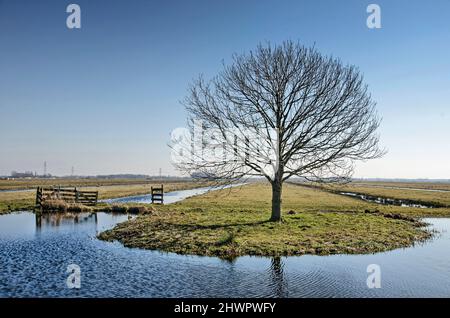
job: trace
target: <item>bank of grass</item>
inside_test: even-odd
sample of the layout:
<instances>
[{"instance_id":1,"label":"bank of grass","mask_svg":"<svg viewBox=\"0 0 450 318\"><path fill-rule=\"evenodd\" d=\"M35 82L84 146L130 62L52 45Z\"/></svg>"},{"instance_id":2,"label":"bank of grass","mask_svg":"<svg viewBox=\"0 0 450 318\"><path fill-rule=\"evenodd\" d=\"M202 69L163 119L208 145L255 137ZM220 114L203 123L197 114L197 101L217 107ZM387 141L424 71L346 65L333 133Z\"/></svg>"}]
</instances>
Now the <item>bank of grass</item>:
<instances>
[{"instance_id":1,"label":"bank of grass","mask_svg":"<svg viewBox=\"0 0 450 318\"><path fill-rule=\"evenodd\" d=\"M91 207L76 203L69 203L62 200L58 200L57 199L53 200L46 200L42 205L42 210L48 212L91 212L92 208Z\"/></svg>"},{"instance_id":2,"label":"bank of grass","mask_svg":"<svg viewBox=\"0 0 450 318\"><path fill-rule=\"evenodd\" d=\"M407 215L414 215L413 209L406 208L384 207L314 189L288 184L283 188L283 221L278 223L268 222L270 215L270 187L266 184L258 183L237 188L213 192L166 206L160 206L154 212L120 224L113 229L100 234L99 238L105 240L118 240L126 246L186 254L217 256L231 258L243 255L257 255L272 256L314 254L323 255L342 253L353 254L379 252L412 245L416 242L429 238L431 234L423 228L423 223Z\"/></svg>"},{"instance_id":3,"label":"bank of grass","mask_svg":"<svg viewBox=\"0 0 450 318\"><path fill-rule=\"evenodd\" d=\"M95 187L80 187L79 190L94 191L98 191L100 200L119 197L149 194L151 186L160 186L162 183L147 183L145 184L135 184L113 185L106 185ZM34 191L16 191L14 192L0 192L0 214L8 213L12 211L29 210L34 208L36 192ZM189 181L182 182L177 182L163 183L165 192L185 190L204 186L208 184ZM51 185L54 186L59 185L56 183Z\"/></svg>"},{"instance_id":4,"label":"bank of grass","mask_svg":"<svg viewBox=\"0 0 450 318\"><path fill-rule=\"evenodd\" d=\"M68 202L61 200L56 199L52 200L46 200L42 205L42 209L38 212L47 213L52 213L56 212L61 213L90 212L94 213L95 212L117 213L128 214L146 214L154 212L154 207L144 204L108 204L102 203L96 206L88 206L78 203Z\"/></svg>"},{"instance_id":5,"label":"bank of grass","mask_svg":"<svg viewBox=\"0 0 450 318\"><path fill-rule=\"evenodd\" d=\"M30 210L34 208L35 196L35 192L26 192L22 191L20 192L0 192L0 215L8 213L12 211L26 210Z\"/></svg>"}]
</instances>

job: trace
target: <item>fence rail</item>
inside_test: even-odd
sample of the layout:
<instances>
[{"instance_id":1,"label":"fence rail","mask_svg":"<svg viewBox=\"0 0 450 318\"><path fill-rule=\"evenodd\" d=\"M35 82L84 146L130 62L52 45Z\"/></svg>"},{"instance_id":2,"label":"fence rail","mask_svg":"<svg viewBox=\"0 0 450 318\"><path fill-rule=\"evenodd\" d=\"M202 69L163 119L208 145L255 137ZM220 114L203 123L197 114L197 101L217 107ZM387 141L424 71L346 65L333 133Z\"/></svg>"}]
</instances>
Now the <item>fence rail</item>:
<instances>
[{"instance_id":1,"label":"fence rail","mask_svg":"<svg viewBox=\"0 0 450 318\"><path fill-rule=\"evenodd\" d=\"M38 187L36 194L36 206L41 208L44 201L49 200L62 200L69 203L78 203L89 206L95 206L98 201L98 191L79 191L76 187L72 188L64 187Z\"/></svg>"}]
</instances>

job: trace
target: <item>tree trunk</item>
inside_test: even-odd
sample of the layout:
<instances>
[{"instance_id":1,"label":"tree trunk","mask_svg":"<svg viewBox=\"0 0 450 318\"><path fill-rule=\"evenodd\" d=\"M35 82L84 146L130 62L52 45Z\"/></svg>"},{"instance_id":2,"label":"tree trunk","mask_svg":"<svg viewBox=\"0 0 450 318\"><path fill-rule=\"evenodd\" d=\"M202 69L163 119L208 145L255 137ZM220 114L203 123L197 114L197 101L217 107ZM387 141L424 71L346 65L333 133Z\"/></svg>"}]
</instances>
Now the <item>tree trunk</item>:
<instances>
[{"instance_id":1,"label":"tree trunk","mask_svg":"<svg viewBox=\"0 0 450 318\"><path fill-rule=\"evenodd\" d=\"M282 187L282 183L280 180L276 180L272 182L272 212L270 221L281 221L281 201Z\"/></svg>"}]
</instances>

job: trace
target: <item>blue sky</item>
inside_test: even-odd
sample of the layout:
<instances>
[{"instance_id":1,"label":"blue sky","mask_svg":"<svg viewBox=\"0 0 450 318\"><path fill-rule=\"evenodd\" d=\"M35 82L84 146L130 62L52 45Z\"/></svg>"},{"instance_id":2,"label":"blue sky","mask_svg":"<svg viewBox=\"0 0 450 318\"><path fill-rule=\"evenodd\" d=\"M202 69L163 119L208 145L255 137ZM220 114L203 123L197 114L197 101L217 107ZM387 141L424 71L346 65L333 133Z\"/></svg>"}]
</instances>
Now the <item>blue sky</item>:
<instances>
[{"instance_id":1,"label":"blue sky","mask_svg":"<svg viewBox=\"0 0 450 318\"><path fill-rule=\"evenodd\" d=\"M450 178L450 24L449 20L450 4L449 0L417 1L390 0L304 1L267 0L215 1L119 1L107 0L38 1L0 0L0 175L7 175L13 170L30 170L42 173L44 159L48 162L48 172L58 175L69 174L73 165L77 174L137 173L157 174L160 167L165 175L176 173L170 163L169 135L174 128L185 126L186 113L179 101L184 98L189 82L201 73L209 77L220 71L222 60L229 61L232 53L249 51L260 42L280 43L284 40L297 40L308 46L315 44L319 51L341 58L344 62L357 65L364 74L383 120L380 130L381 144L390 151L384 158L357 165L355 177L444 178ZM66 6L75 2L81 6L82 29L71 30L66 27ZM375 2L381 6L382 29L373 30L366 27L366 6Z\"/></svg>"}]
</instances>

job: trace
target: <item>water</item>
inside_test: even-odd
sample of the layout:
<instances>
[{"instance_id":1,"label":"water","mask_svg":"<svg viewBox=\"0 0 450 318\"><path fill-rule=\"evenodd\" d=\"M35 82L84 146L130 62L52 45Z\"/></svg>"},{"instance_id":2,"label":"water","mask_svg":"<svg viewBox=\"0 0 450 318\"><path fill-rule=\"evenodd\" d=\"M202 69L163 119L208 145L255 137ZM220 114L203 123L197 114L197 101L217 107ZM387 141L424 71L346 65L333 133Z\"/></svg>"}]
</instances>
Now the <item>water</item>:
<instances>
[{"instance_id":1,"label":"water","mask_svg":"<svg viewBox=\"0 0 450 318\"><path fill-rule=\"evenodd\" d=\"M387 189L404 190L416 191L423 192L441 192L443 193L450 192L450 190L440 189L434 189L414 188L409 187L389 186L373 185L369 184L361 184L361 185L366 187L381 188Z\"/></svg>"},{"instance_id":2,"label":"water","mask_svg":"<svg viewBox=\"0 0 450 318\"><path fill-rule=\"evenodd\" d=\"M23 192L27 192L36 191L35 189L0 189L0 193L10 193Z\"/></svg>"},{"instance_id":3,"label":"water","mask_svg":"<svg viewBox=\"0 0 450 318\"><path fill-rule=\"evenodd\" d=\"M164 193L164 204L169 204L184 200L186 198L207 193L207 192L212 191L245 185L245 183L240 183L238 184L234 184L217 187L205 187L197 188L186 190L175 191ZM108 204L117 203L152 203L151 194L147 194L143 195L131 196L109 199L103 200L100 202L110 203Z\"/></svg>"},{"instance_id":4,"label":"water","mask_svg":"<svg viewBox=\"0 0 450 318\"><path fill-rule=\"evenodd\" d=\"M339 192L339 194L352 197L358 198L363 200L369 202L386 205L394 205L403 207L426 208L433 208L440 207L437 205L427 204L419 202L413 200L399 199L387 198L375 196L364 194L349 192Z\"/></svg>"},{"instance_id":5,"label":"water","mask_svg":"<svg viewBox=\"0 0 450 318\"><path fill-rule=\"evenodd\" d=\"M183 256L169 253L126 248L118 243L104 242L96 239L96 234L127 219L127 215L99 213L95 214L63 214L47 215L39 218L29 211L0 216L0 297L437 297L450 296L450 219L425 219L441 234L434 239L414 247L370 255L305 256L276 258L254 257L241 257L231 262L212 257ZM81 289L70 289L66 287L67 266L73 263L81 267ZM366 271L369 264L381 265L381 289L369 289L365 283L368 276Z\"/></svg>"}]
</instances>

